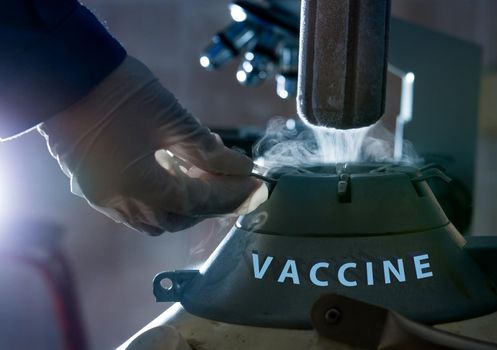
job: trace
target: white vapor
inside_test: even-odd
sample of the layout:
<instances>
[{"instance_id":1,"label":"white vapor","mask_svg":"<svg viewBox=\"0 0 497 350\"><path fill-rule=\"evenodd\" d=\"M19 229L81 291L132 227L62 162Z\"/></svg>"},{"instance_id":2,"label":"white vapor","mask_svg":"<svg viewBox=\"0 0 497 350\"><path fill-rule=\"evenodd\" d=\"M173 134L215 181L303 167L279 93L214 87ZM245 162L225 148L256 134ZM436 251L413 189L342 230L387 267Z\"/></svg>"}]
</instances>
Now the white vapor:
<instances>
[{"instance_id":1,"label":"white vapor","mask_svg":"<svg viewBox=\"0 0 497 350\"><path fill-rule=\"evenodd\" d=\"M271 120L268 125L265 136L254 146L253 155L257 164L265 168L292 167L301 167L322 164L332 164L350 162L385 163L395 163L394 154L394 135L382 125L381 121L368 127L346 130L302 125L296 128L288 128L286 119L278 117ZM416 164L420 160L410 142L404 140L402 158L399 160L403 163Z\"/></svg>"}]
</instances>

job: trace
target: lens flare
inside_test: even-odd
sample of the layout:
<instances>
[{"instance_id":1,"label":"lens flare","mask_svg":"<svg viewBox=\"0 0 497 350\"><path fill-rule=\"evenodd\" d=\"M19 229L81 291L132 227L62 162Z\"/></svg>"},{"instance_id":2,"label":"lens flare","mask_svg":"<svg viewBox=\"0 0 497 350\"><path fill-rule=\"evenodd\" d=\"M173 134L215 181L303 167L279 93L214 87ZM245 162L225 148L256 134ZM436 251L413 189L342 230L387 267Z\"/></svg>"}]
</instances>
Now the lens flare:
<instances>
[{"instance_id":1,"label":"lens flare","mask_svg":"<svg viewBox=\"0 0 497 350\"><path fill-rule=\"evenodd\" d=\"M206 56L201 56L199 62L200 60L200 65L205 68L209 67L210 63L210 59Z\"/></svg>"},{"instance_id":2,"label":"lens flare","mask_svg":"<svg viewBox=\"0 0 497 350\"><path fill-rule=\"evenodd\" d=\"M242 22L246 20L247 19L247 15L243 8L238 5L234 4L233 3L230 7L230 13L233 20L237 22Z\"/></svg>"},{"instance_id":3,"label":"lens flare","mask_svg":"<svg viewBox=\"0 0 497 350\"><path fill-rule=\"evenodd\" d=\"M238 72L237 70L236 76L237 80L241 83L244 83L246 81L247 77L247 75L245 71L241 70L239 70Z\"/></svg>"}]
</instances>

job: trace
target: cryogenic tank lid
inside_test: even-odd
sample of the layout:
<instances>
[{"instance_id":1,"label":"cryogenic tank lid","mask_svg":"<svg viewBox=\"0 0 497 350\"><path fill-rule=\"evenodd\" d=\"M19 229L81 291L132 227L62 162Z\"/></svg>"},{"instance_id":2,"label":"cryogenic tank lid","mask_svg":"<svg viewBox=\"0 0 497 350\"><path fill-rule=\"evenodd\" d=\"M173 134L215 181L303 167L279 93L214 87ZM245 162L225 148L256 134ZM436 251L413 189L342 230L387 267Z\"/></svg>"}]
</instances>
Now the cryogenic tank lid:
<instances>
[{"instance_id":1,"label":"cryogenic tank lid","mask_svg":"<svg viewBox=\"0 0 497 350\"><path fill-rule=\"evenodd\" d=\"M269 176L277 179L269 199L255 211L240 218L236 225L245 230L268 234L306 236L375 235L406 233L431 229L447 225L449 221L424 180L428 177L424 172L432 172L433 168L420 169L410 166L395 164L347 164L308 167L299 169L281 169Z\"/></svg>"}]
</instances>

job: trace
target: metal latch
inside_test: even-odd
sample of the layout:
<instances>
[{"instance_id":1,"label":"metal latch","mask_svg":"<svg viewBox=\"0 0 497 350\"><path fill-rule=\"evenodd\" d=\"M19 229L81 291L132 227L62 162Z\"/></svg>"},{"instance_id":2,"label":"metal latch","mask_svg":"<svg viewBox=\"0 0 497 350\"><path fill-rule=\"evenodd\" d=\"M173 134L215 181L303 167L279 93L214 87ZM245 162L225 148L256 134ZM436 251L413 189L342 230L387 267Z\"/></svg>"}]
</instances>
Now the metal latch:
<instances>
[{"instance_id":1,"label":"metal latch","mask_svg":"<svg viewBox=\"0 0 497 350\"><path fill-rule=\"evenodd\" d=\"M350 179L350 174L346 173L340 173L338 179L337 190L338 198L341 203L347 203L351 202L351 198Z\"/></svg>"}]
</instances>

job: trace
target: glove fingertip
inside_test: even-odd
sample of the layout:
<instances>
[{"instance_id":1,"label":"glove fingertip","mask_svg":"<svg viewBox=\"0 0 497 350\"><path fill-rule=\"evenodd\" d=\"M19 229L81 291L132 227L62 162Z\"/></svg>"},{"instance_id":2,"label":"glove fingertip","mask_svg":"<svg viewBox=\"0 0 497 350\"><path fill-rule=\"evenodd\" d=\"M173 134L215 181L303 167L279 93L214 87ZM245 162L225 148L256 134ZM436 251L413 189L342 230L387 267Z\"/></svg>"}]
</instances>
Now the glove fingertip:
<instances>
[{"instance_id":1,"label":"glove fingertip","mask_svg":"<svg viewBox=\"0 0 497 350\"><path fill-rule=\"evenodd\" d=\"M268 199L269 195L269 190L267 185L263 182L258 180L260 183L259 185L241 205L235 210L234 214L238 215L242 215L250 213L258 207Z\"/></svg>"},{"instance_id":2,"label":"glove fingertip","mask_svg":"<svg viewBox=\"0 0 497 350\"><path fill-rule=\"evenodd\" d=\"M218 161L213 160L211 165L213 170L221 174L227 175L242 176L249 176L254 166L253 161L248 157L234 150L225 147L225 150L221 156L217 159Z\"/></svg>"}]
</instances>

